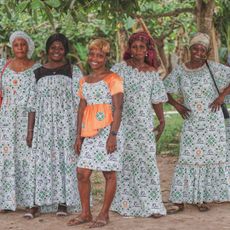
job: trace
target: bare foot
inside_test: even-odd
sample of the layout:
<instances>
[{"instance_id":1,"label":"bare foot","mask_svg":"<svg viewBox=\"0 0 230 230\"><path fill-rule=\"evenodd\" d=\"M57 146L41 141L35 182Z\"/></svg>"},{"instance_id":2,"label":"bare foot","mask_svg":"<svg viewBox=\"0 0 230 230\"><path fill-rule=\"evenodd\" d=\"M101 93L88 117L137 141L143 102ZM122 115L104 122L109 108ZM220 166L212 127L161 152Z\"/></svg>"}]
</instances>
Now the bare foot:
<instances>
[{"instance_id":1,"label":"bare foot","mask_svg":"<svg viewBox=\"0 0 230 230\"><path fill-rule=\"evenodd\" d=\"M108 215L107 217L102 216L98 216L94 222L93 220L93 223L88 227L91 228L97 228L102 227L108 224L109 223L109 219Z\"/></svg>"},{"instance_id":2,"label":"bare foot","mask_svg":"<svg viewBox=\"0 0 230 230\"><path fill-rule=\"evenodd\" d=\"M80 216L76 216L75 218L70 219L67 223L68 226L72 226L79 225L86 223L88 223L92 221L92 217L91 215L87 216L79 215Z\"/></svg>"}]
</instances>

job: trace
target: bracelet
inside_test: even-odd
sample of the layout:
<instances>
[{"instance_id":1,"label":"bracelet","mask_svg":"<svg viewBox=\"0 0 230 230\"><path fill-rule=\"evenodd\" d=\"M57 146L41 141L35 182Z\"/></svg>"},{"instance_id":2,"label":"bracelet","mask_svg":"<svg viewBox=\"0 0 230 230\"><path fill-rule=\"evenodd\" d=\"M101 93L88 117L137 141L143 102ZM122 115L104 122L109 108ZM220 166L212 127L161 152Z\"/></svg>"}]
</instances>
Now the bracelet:
<instances>
[{"instance_id":1,"label":"bracelet","mask_svg":"<svg viewBox=\"0 0 230 230\"><path fill-rule=\"evenodd\" d=\"M112 131L109 133L113 136L116 136L117 134L117 132L116 131Z\"/></svg>"}]
</instances>

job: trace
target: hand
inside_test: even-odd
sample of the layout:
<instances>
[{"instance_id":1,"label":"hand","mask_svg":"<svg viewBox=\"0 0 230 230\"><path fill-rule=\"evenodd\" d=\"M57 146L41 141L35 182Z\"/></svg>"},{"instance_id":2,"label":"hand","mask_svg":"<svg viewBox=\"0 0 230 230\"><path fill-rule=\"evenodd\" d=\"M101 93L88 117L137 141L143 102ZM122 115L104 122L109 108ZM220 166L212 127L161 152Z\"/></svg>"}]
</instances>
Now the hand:
<instances>
[{"instance_id":1,"label":"hand","mask_svg":"<svg viewBox=\"0 0 230 230\"><path fill-rule=\"evenodd\" d=\"M221 106L224 102L224 96L223 95L219 95L210 105L209 107L210 107L212 112L214 112L219 111Z\"/></svg>"},{"instance_id":2,"label":"hand","mask_svg":"<svg viewBox=\"0 0 230 230\"><path fill-rule=\"evenodd\" d=\"M81 137L77 137L75 141L75 143L74 147L75 151L79 157L81 149L83 140Z\"/></svg>"},{"instance_id":3,"label":"hand","mask_svg":"<svg viewBox=\"0 0 230 230\"><path fill-rule=\"evenodd\" d=\"M178 103L175 107L178 112L179 112L183 119L188 119L190 115L189 113L192 111L190 110L181 104Z\"/></svg>"},{"instance_id":4,"label":"hand","mask_svg":"<svg viewBox=\"0 0 230 230\"><path fill-rule=\"evenodd\" d=\"M116 136L110 135L109 136L106 143L106 149L108 154L109 154L113 153L116 149L117 147L117 143Z\"/></svg>"},{"instance_id":5,"label":"hand","mask_svg":"<svg viewBox=\"0 0 230 230\"><path fill-rule=\"evenodd\" d=\"M27 133L26 142L28 147L32 147L33 133L33 131L28 131Z\"/></svg>"},{"instance_id":6,"label":"hand","mask_svg":"<svg viewBox=\"0 0 230 230\"><path fill-rule=\"evenodd\" d=\"M159 140L161 135L162 135L165 125L165 122L163 121L161 122L160 123L157 127L153 129L154 133L156 133L156 141L158 141Z\"/></svg>"}]
</instances>

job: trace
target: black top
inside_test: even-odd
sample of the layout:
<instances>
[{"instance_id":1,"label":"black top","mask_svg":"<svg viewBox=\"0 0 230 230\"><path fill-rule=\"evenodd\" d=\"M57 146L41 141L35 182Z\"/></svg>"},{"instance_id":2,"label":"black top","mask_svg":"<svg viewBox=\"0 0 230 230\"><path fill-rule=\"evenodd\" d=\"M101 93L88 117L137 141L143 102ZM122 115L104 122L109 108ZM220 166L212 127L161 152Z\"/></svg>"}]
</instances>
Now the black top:
<instances>
[{"instance_id":1,"label":"black top","mask_svg":"<svg viewBox=\"0 0 230 230\"><path fill-rule=\"evenodd\" d=\"M38 68L35 70L34 70L36 81L36 82L43 77L47 76L58 75L62 75L66 76L70 78L72 78L72 69L71 64L68 63L64 65L57 68L52 69L46 68L42 66Z\"/></svg>"}]
</instances>

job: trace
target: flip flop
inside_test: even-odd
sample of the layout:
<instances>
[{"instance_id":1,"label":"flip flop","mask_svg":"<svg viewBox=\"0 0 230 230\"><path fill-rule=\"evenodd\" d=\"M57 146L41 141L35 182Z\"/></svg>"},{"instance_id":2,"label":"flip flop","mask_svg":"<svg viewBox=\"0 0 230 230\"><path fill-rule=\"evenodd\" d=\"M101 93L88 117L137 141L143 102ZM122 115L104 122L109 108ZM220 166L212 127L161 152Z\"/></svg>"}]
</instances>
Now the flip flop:
<instances>
[{"instance_id":1,"label":"flip flop","mask_svg":"<svg viewBox=\"0 0 230 230\"><path fill-rule=\"evenodd\" d=\"M63 211L57 211L56 214L57 217L66 216L68 215L68 213Z\"/></svg>"},{"instance_id":2,"label":"flip flop","mask_svg":"<svg viewBox=\"0 0 230 230\"><path fill-rule=\"evenodd\" d=\"M40 212L37 212L33 214L29 212L27 213L25 213L23 217L26 219L30 220L35 218L39 216L40 216Z\"/></svg>"},{"instance_id":3,"label":"flip flop","mask_svg":"<svg viewBox=\"0 0 230 230\"><path fill-rule=\"evenodd\" d=\"M97 228L106 226L109 222L109 220L104 220L96 219L93 223L93 224L88 227L91 228Z\"/></svg>"},{"instance_id":4,"label":"flip flop","mask_svg":"<svg viewBox=\"0 0 230 230\"><path fill-rule=\"evenodd\" d=\"M77 217L70 219L67 224L68 226L72 226L79 225L91 222L92 218L86 219L81 218L83 217L78 216Z\"/></svg>"},{"instance_id":5,"label":"flip flop","mask_svg":"<svg viewBox=\"0 0 230 230\"><path fill-rule=\"evenodd\" d=\"M167 208L167 213L168 215L173 214L175 214L184 210L184 205L182 204L180 205L173 205Z\"/></svg>"},{"instance_id":6,"label":"flip flop","mask_svg":"<svg viewBox=\"0 0 230 230\"><path fill-rule=\"evenodd\" d=\"M201 212L205 212L210 210L210 209L207 204L201 203L203 204L198 204L196 205L199 211Z\"/></svg>"},{"instance_id":7,"label":"flip flop","mask_svg":"<svg viewBox=\"0 0 230 230\"><path fill-rule=\"evenodd\" d=\"M156 214L152 214L151 217L154 218L159 218L165 216L159 213L154 213Z\"/></svg>"}]
</instances>

